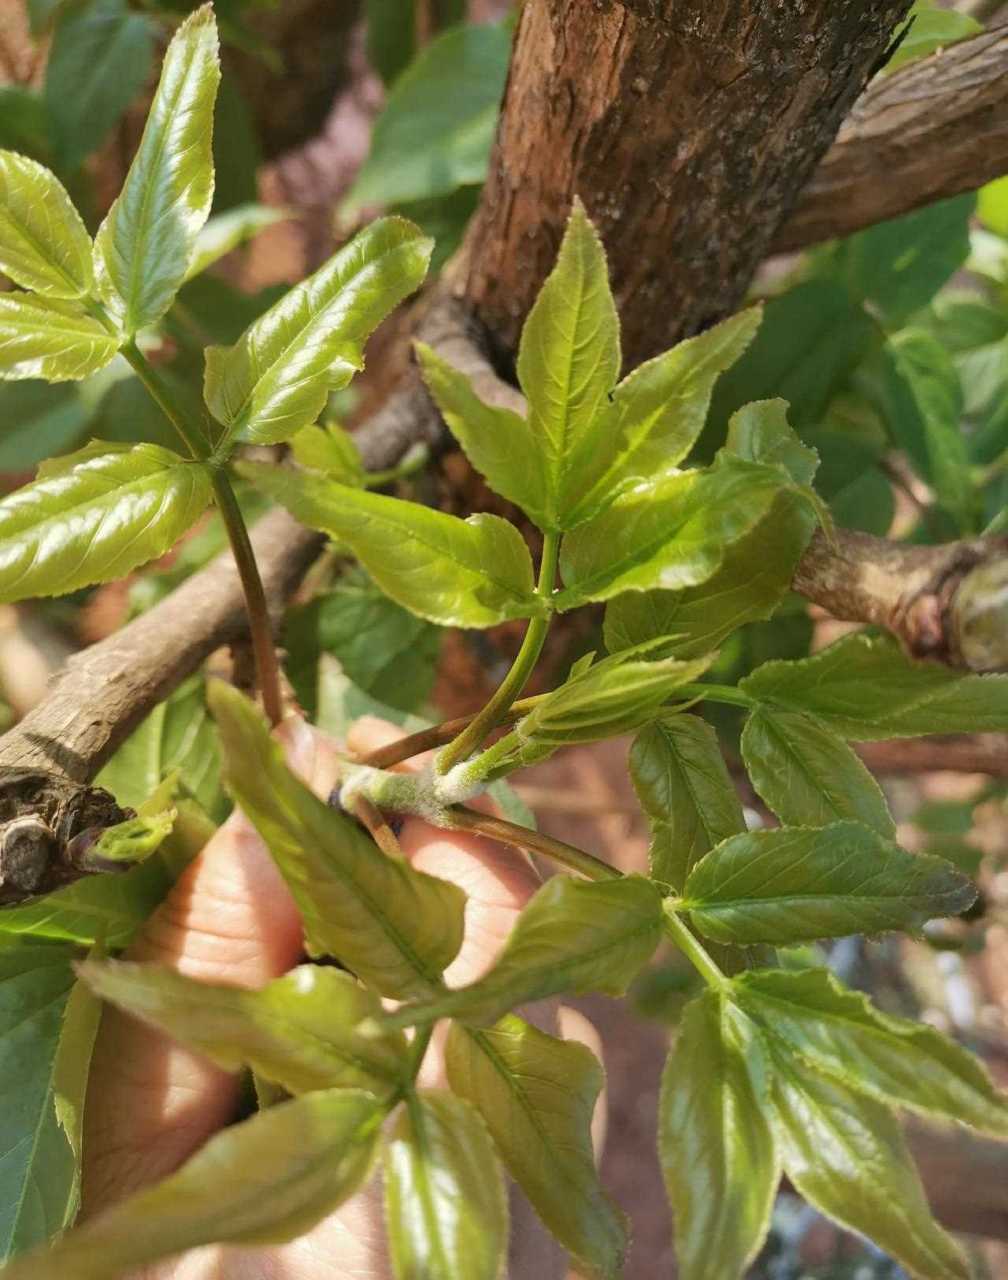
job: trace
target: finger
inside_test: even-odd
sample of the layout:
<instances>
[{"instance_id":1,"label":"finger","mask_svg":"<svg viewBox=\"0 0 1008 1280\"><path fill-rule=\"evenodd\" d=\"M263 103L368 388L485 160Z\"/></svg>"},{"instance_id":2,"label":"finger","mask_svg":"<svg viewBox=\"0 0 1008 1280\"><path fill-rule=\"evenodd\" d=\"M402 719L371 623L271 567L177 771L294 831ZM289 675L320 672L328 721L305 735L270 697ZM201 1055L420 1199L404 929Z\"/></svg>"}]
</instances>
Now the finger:
<instances>
[{"instance_id":1,"label":"finger","mask_svg":"<svg viewBox=\"0 0 1008 1280\"><path fill-rule=\"evenodd\" d=\"M93 1058L85 1116L83 1199L88 1214L175 1169L233 1115L239 1099L239 1076L223 1071L148 1026L111 1007L105 1008ZM294 966L302 955L302 929L296 907L261 838L242 813L236 810L197 856L147 923L127 953L131 959L158 964L203 980L257 988ZM292 768L320 792L327 793L335 778L335 750L330 744L301 721L288 721L277 732Z\"/></svg>"}]
</instances>

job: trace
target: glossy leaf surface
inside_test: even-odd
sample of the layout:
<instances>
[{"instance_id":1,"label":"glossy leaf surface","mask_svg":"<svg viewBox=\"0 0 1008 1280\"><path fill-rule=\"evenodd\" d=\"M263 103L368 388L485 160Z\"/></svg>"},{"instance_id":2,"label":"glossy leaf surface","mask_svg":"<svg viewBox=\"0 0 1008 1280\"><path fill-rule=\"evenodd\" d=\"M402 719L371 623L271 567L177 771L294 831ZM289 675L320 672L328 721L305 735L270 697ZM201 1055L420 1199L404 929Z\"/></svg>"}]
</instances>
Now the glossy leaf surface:
<instances>
[{"instance_id":1,"label":"glossy leaf surface","mask_svg":"<svg viewBox=\"0 0 1008 1280\"><path fill-rule=\"evenodd\" d=\"M879 784L844 739L812 716L760 706L748 717L741 739L742 756L750 778L758 794L785 825L820 826L846 819L858 821L887 837L894 835L895 826Z\"/></svg>"},{"instance_id":2,"label":"glossy leaf surface","mask_svg":"<svg viewBox=\"0 0 1008 1280\"><path fill-rule=\"evenodd\" d=\"M746 829L741 804L721 753L715 731L696 715L678 714L657 720L638 735L630 752L629 765L634 787L649 824L651 835L649 861L651 877L680 893L691 868L716 845Z\"/></svg>"},{"instance_id":3,"label":"glossy leaf surface","mask_svg":"<svg viewBox=\"0 0 1008 1280\"><path fill-rule=\"evenodd\" d=\"M212 413L227 429L228 438L239 436L256 444L284 441L317 420L331 391L344 387L363 364L363 344L382 320L423 282L433 244L409 221L391 217L369 225L308 278L290 289L270 310L253 322L231 348L209 348L206 358L205 399Z\"/></svg>"},{"instance_id":4,"label":"glossy leaf surface","mask_svg":"<svg viewBox=\"0 0 1008 1280\"><path fill-rule=\"evenodd\" d=\"M241 463L238 471L306 524L320 529L352 549L373 579L395 601L418 615L443 626L486 627L510 618L532 616L543 612L544 604L534 593L531 559L526 545L514 526L494 515L476 515L466 520L414 503L354 489L319 476L261 464Z\"/></svg>"},{"instance_id":5,"label":"glossy leaf surface","mask_svg":"<svg viewBox=\"0 0 1008 1280\"><path fill-rule=\"evenodd\" d=\"M213 1136L178 1172L103 1212L68 1234L45 1254L30 1255L10 1268L5 1280L104 1280L201 1245L217 1242L252 1244L283 1242L303 1234L357 1190L371 1169L383 1108L370 1093L343 1089L313 1093L272 1107Z\"/></svg>"},{"instance_id":6,"label":"glossy leaf surface","mask_svg":"<svg viewBox=\"0 0 1008 1280\"><path fill-rule=\"evenodd\" d=\"M18 293L0 293L0 379L20 379L41 378L50 382L79 381L97 372L110 362L117 353L118 344L101 323L87 314L77 304Z\"/></svg>"},{"instance_id":7,"label":"glossy leaf surface","mask_svg":"<svg viewBox=\"0 0 1008 1280\"><path fill-rule=\"evenodd\" d=\"M36 161L11 151L0 151L0 271L17 284L49 298L74 299L87 295L92 283L91 240L80 216L63 186L51 172Z\"/></svg>"},{"instance_id":8,"label":"glossy leaf surface","mask_svg":"<svg viewBox=\"0 0 1008 1280\"><path fill-rule=\"evenodd\" d=\"M155 965L113 961L90 961L78 967L78 973L97 995L177 1039L231 1072L246 1066L294 1094L335 1087L360 1087L378 1091L395 1083L402 1075L406 1050L404 1038L391 1032L364 1037L356 1029L363 1020L380 1014L380 1001L345 972L305 964L256 991L198 981Z\"/></svg>"},{"instance_id":9,"label":"glossy leaf surface","mask_svg":"<svg viewBox=\"0 0 1008 1280\"><path fill-rule=\"evenodd\" d=\"M756 943L782 944L850 934L919 929L929 918L964 911L975 898L975 888L946 860L928 855L912 855L856 822L839 822L823 828L788 828L744 833L725 841L697 864L689 875L684 893L694 925L713 941L746 945Z\"/></svg>"},{"instance_id":10,"label":"glossy leaf surface","mask_svg":"<svg viewBox=\"0 0 1008 1280\"><path fill-rule=\"evenodd\" d=\"M356 975L383 994L401 999L429 995L440 987L440 973L456 955L462 942L464 894L446 881L413 870L407 862L386 857L356 823L316 797L286 768L279 746L270 739L265 722L251 703L231 688L220 683L210 693L211 706L220 729L228 784L236 799L265 840L302 913L308 947L313 954L334 954Z\"/></svg>"},{"instance_id":11,"label":"glossy leaf surface","mask_svg":"<svg viewBox=\"0 0 1008 1280\"><path fill-rule=\"evenodd\" d=\"M446 1066L451 1090L477 1107L507 1168L545 1224L590 1276L613 1280L619 1275L628 1243L625 1220L603 1191L595 1166L590 1129L593 1111L603 1082L602 1067L584 1045L555 1039L510 1014L491 1029L476 1031L452 1024L446 1043Z\"/></svg>"},{"instance_id":12,"label":"glossy leaf surface","mask_svg":"<svg viewBox=\"0 0 1008 1280\"><path fill-rule=\"evenodd\" d=\"M384 1149L386 1216L393 1270L397 1280L497 1280L506 1254L508 1217L507 1202L500 1166L483 1120L469 1103L444 1091L426 1090L407 1098Z\"/></svg>"},{"instance_id":13,"label":"glossy leaf surface","mask_svg":"<svg viewBox=\"0 0 1008 1280\"><path fill-rule=\"evenodd\" d=\"M156 445L141 445L100 452L82 451L77 460L0 501L0 600L12 601L28 597L62 594L93 583L113 580L167 551L205 509L211 498L210 480L206 469Z\"/></svg>"},{"instance_id":14,"label":"glossy leaf surface","mask_svg":"<svg viewBox=\"0 0 1008 1280\"><path fill-rule=\"evenodd\" d=\"M708 991L688 1005L662 1077L658 1140L662 1168L675 1220L676 1260L681 1280L725 1280L742 1275L766 1237L780 1173L775 1138L767 1116L770 1082L764 1052L753 1027L722 992Z\"/></svg>"},{"instance_id":15,"label":"glossy leaf surface","mask_svg":"<svg viewBox=\"0 0 1008 1280\"><path fill-rule=\"evenodd\" d=\"M212 9L206 4L186 19L170 42L143 136L120 193L98 231L95 246L95 265L99 291L106 307L123 332L130 335L164 315L186 275L198 235L209 214L213 191L212 130L215 98L220 77L217 31Z\"/></svg>"}]
</instances>

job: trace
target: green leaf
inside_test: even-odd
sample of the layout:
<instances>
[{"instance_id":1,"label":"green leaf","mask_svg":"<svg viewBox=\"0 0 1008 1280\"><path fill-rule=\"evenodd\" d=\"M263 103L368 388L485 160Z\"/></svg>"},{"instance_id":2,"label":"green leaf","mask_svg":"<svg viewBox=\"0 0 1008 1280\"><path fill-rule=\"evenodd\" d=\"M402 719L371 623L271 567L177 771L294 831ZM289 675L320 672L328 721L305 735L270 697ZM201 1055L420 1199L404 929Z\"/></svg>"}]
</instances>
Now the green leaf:
<instances>
[{"instance_id":1,"label":"green leaf","mask_svg":"<svg viewBox=\"0 0 1008 1280\"><path fill-rule=\"evenodd\" d=\"M8 426L0 442L0 472L18 472L30 469L44 459L61 453L79 441L90 417L90 411L78 387L71 384L49 384L38 380L4 384L0 389L0 413Z\"/></svg>"},{"instance_id":2,"label":"green leaf","mask_svg":"<svg viewBox=\"0 0 1008 1280\"><path fill-rule=\"evenodd\" d=\"M893 836L896 828L878 783L842 737L810 715L757 706L748 719L740 741L743 760L755 790L784 825L822 826L839 820L850 819L858 821L885 837Z\"/></svg>"},{"instance_id":3,"label":"green leaf","mask_svg":"<svg viewBox=\"0 0 1008 1280\"><path fill-rule=\"evenodd\" d=\"M839 1223L867 1236L925 1280L968 1280L969 1268L953 1240L934 1221L898 1124L886 1108L865 1098L856 1099L795 1056L774 1053L774 1100L773 1121L785 1171L796 1190L815 1207Z\"/></svg>"},{"instance_id":4,"label":"green leaf","mask_svg":"<svg viewBox=\"0 0 1008 1280\"><path fill-rule=\"evenodd\" d=\"M348 677L362 690L387 703L412 711L424 703L433 686L441 644L442 630L408 612L378 590L364 575L352 572L344 576L330 592L287 616L287 640L310 637L309 648L314 654L327 653L336 657Z\"/></svg>"},{"instance_id":5,"label":"green leaf","mask_svg":"<svg viewBox=\"0 0 1008 1280\"><path fill-rule=\"evenodd\" d=\"M983 224L995 234L1008 238L1008 177L1003 177L988 183L979 190L977 197L977 214Z\"/></svg>"},{"instance_id":6,"label":"green leaf","mask_svg":"<svg viewBox=\"0 0 1008 1280\"><path fill-rule=\"evenodd\" d=\"M99 293L109 312L124 333L130 335L163 316L186 276L200 230L209 214L213 191L213 169L211 146L214 104L220 76L217 32L212 10L207 4L196 11L180 26L167 49L160 79L143 136L120 193L98 232L95 245L95 264Z\"/></svg>"},{"instance_id":7,"label":"green leaf","mask_svg":"<svg viewBox=\"0 0 1008 1280\"><path fill-rule=\"evenodd\" d=\"M428 346L418 341L415 347L425 382L446 423L472 463L494 491L522 508L540 528L552 528L555 521L554 477L543 463L543 445L528 420L513 410L488 404L481 400L467 375L455 369Z\"/></svg>"},{"instance_id":8,"label":"green leaf","mask_svg":"<svg viewBox=\"0 0 1008 1280\"><path fill-rule=\"evenodd\" d=\"M69 1194L64 1224L70 1226L79 1212L82 1165L84 1110L94 1048L101 1018L101 1003L82 982L76 982L72 988L65 1006L53 1071L53 1087L56 1116L73 1154L74 1176Z\"/></svg>"},{"instance_id":9,"label":"green leaf","mask_svg":"<svg viewBox=\"0 0 1008 1280\"><path fill-rule=\"evenodd\" d=\"M75 299L87 295L92 283L91 239L66 190L49 170L33 160L10 151L0 151L0 270L18 285L50 298Z\"/></svg>"},{"instance_id":10,"label":"green leaf","mask_svg":"<svg viewBox=\"0 0 1008 1280\"><path fill-rule=\"evenodd\" d=\"M41 94L30 86L18 84L0 84L0 147L38 159L45 159L49 150L49 124L46 110Z\"/></svg>"},{"instance_id":11,"label":"green leaf","mask_svg":"<svg viewBox=\"0 0 1008 1280\"><path fill-rule=\"evenodd\" d=\"M86 863L103 870L102 863L139 863L146 859L158 849L171 832L177 815L173 808L161 812L138 816L105 829L86 855Z\"/></svg>"},{"instance_id":12,"label":"green leaf","mask_svg":"<svg viewBox=\"0 0 1008 1280\"><path fill-rule=\"evenodd\" d=\"M682 905L700 932L714 941L743 945L766 942L781 945L857 933L872 934L890 930L916 930L932 917L957 914L973 903L976 888L942 858L910 854L857 822L840 822L821 828L785 828L744 833L723 842L694 867L687 880Z\"/></svg>"},{"instance_id":13,"label":"green leaf","mask_svg":"<svg viewBox=\"0 0 1008 1280\"><path fill-rule=\"evenodd\" d=\"M177 773L184 793L192 797L210 816L219 821L227 815L228 803L220 779L220 757L215 726L207 708L204 679L197 675L182 683L169 698L154 709L101 770L95 781L112 792L121 806L139 808L167 777Z\"/></svg>"},{"instance_id":14,"label":"green leaf","mask_svg":"<svg viewBox=\"0 0 1008 1280\"><path fill-rule=\"evenodd\" d=\"M222 683L211 688L209 699L220 730L228 783L235 798L265 840L300 909L311 954L333 954L368 985L393 998L427 997L440 988L440 973L457 954L463 935L464 894L452 883L415 871L407 862L386 857L356 823L325 804L290 773L260 714L244 696Z\"/></svg>"},{"instance_id":15,"label":"green leaf","mask_svg":"<svg viewBox=\"0 0 1008 1280\"><path fill-rule=\"evenodd\" d=\"M763 323L747 351L719 382L711 404L711 427L722 431L731 415L744 404L779 397L789 402L792 422L799 431L818 425L827 406L877 339L876 326L840 281L815 278L765 303Z\"/></svg>"},{"instance_id":16,"label":"green leaf","mask_svg":"<svg viewBox=\"0 0 1008 1280\"><path fill-rule=\"evenodd\" d=\"M363 492L316 475L264 464L239 463L239 472L302 521L350 547L377 584L395 601L417 615L444 626L487 627L510 618L538 616L544 612L545 604L534 592L531 557L516 527L494 515L475 515L466 520L414 503L377 494Z\"/></svg>"},{"instance_id":17,"label":"green leaf","mask_svg":"<svg viewBox=\"0 0 1008 1280\"><path fill-rule=\"evenodd\" d=\"M906 29L907 33L884 68L882 74L889 74L910 62L921 58L958 41L983 31L983 25L969 15L938 7L932 0L917 0L911 10Z\"/></svg>"},{"instance_id":18,"label":"green leaf","mask_svg":"<svg viewBox=\"0 0 1008 1280\"><path fill-rule=\"evenodd\" d=\"M187 281L200 274L223 257L257 236L261 231L286 219L290 216L286 209L251 203L232 208L224 213L209 218L196 237L193 253L184 278Z\"/></svg>"},{"instance_id":19,"label":"green leaf","mask_svg":"<svg viewBox=\"0 0 1008 1280\"><path fill-rule=\"evenodd\" d=\"M155 30L148 16L130 10L125 0L94 0L90 3L65 6L56 26L46 68L45 101L56 157L62 172L73 173L89 154L101 147L132 101L146 85L151 65Z\"/></svg>"},{"instance_id":20,"label":"green leaf","mask_svg":"<svg viewBox=\"0 0 1008 1280\"><path fill-rule=\"evenodd\" d=\"M677 465L686 457L703 428L715 384L722 373L736 363L751 343L762 321L762 307L749 308L637 367L614 389L593 435L597 437L597 459L583 458L584 473L593 481L591 490L577 503L570 523L587 519L612 501L621 489L640 481L648 481Z\"/></svg>"},{"instance_id":21,"label":"green leaf","mask_svg":"<svg viewBox=\"0 0 1008 1280\"><path fill-rule=\"evenodd\" d=\"M575 200L554 267L541 290L523 327L517 360L517 377L529 404L528 430L538 446L533 454L515 458L515 465L529 472L545 472L546 529L568 528L572 511L584 495L586 480L596 478L595 464L601 450L606 449L601 412L618 377L621 362L618 315L610 288L604 248L579 199Z\"/></svg>"},{"instance_id":22,"label":"green leaf","mask_svg":"<svg viewBox=\"0 0 1008 1280\"><path fill-rule=\"evenodd\" d=\"M1001 1137L1008 1136L1008 1097L994 1085L981 1061L930 1026L882 1013L863 994L846 989L827 969L813 968L798 972L770 970L748 972L733 979L733 996L769 1042L779 1042L782 1052L799 1057L812 1070L841 1086L886 1104L969 1125Z\"/></svg>"},{"instance_id":23,"label":"green leaf","mask_svg":"<svg viewBox=\"0 0 1008 1280\"><path fill-rule=\"evenodd\" d=\"M42 378L51 382L81 380L102 369L117 354L118 344L101 323L73 303L16 292L0 294L0 379L21 379Z\"/></svg>"},{"instance_id":24,"label":"green leaf","mask_svg":"<svg viewBox=\"0 0 1008 1280\"><path fill-rule=\"evenodd\" d=\"M476 982L430 1001L404 1008L392 1016L393 1025L424 1025L448 1015L477 1024L496 1022L508 1009L561 992L578 995L592 991L621 996L655 951L662 933L661 892L649 881L635 875L609 881L587 882L560 873L545 883L521 913L494 967Z\"/></svg>"},{"instance_id":25,"label":"green leaf","mask_svg":"<svg viewBox=\"0 0 1008 1280\"><path fill-rule=\"evenodd\" d=\"M291 451L300 465L309 469L319 471L333 480L355 487L363 487L366 475L358 449L351 435L339 427L311 425L303 428L290 441Z\"/></svg>"},{"instance_id":26,"label":"green leaf","mask_svg":"<svg viewBox=\"0 0 1008 1280\"><path fill-rule=\"evenodd\" d=\"M451 30L433 40L398 79L374 128L369 154L343 206L344 216L355 217L364 207L429 198L484 179L510 59L511 37L507 27L494 25L467 25Z\"/></svg>"},{"instance_id":27,"label":"green leaf","mask_svg":"<svg viewBox=\"0 0 1008 1280\"><path fill-rule=\"evenodd\" d=\"M209 348L206 354L205 398L212 413L227 429L227 439L239 436L256 444L284 441L317 420L331 391L346 386L363 363L362 345L382 320L423 282L433 245L414 225L400 218L389 218L370 224L307 279L288 291L270 310L253 322L232 348Z\"/></svg>"},{"instance_id":28,"label":"green leaf","mask_svg":"<svg viewBox=\"0 0 1008 1280\"><path fill-rule=\"evenodd\" d=\"M216 1242L242 1244L281 1243L301 1236L361 1187L372 1167L384 1106L368 1092L341 1089L314 1093L277 1105L215 1135L178 1172L109 1209L63 1237L47 1252L30 1255L10 1268L4 1280L104 1280L196 1247Z\"/></svg>"},{"instance_id":29,"label":"green leaf","mask_svg":"<svg viewBox=\"0 0 1008 1280\"><path fill-rule=\"evenodd\" d=\"M158 966L111 961L89 961L78 967L79 976L103 999L163 1031L230 1072L245 1066L294 1094L337 1087L359 1087L379 1091L401 1081L406 1061L406 1042L399 1033L381 1031L365 1037L356 1030L362 1021L381 1014L379 999L344 972L305 964L256 991L194 980Z\"/></svg>"},{"instance_id":30,"label":"green leaf","mask_svg":"<svg viewBox=\"0 0 1008 1280\"><path fill-rule=\"evenodd\" d=\"M630 752L629 765L635 791L647 818L651 834L649 863L651 878L681 893L690 869L717 844L746 830L742 806L723 759L715 731L698 716L680 714L663 717L640 732Z\"/></svg>"},{"instance_id":31,"label":"green leaf","mask_svg":"<svg viewBox=\"0 0 1008 1280\"><path fill-rule=\"evenodd\" d=\"M844 638L808 659L768 662L740 682L740 688L755 699L787 710L808 712L844 737L859 741L963 732L1004 732L1008 727L1008 676L963 674L940 664L908 660L893 639L855 634Z\"/></svg>"},{"instance_id":32,"label":"green leaf","mask_svg":"<svg viewBox=\"0 0 1008 1280\"><path fill-rule=\"evenodd\" d=\"M502 1175L486 1126L471 1105L447 1092L427 1090L408 1096L384 1149L386 1217L393 1270L397 1280L498 1280L507 1251L508 1210Z\"/></svg>"},{"instance_id":33,"label":"green leaf","mask_svg":"<svg viewBox=\"0 0 1008 1280\"><path fill-rule=\"evenodd\" d=\"M708 991L687 1006L662 1077L658 1138L663 1173L674 1215L678 1275L684 1280L726 1280L742 1275L766 1238L780 1173L775 1139L767 1117L770 1083L764 1052L751 1024L722 992Z\"/></svg>"},{"instance_id":34,"label":"green leaf","mask_svg":"<svg viewBox=\"0 0 1008 1280\"><path fill-rule=\"evenodd\" d=\"M0 1149L5 1153L0 1163L0 1261L40 1243L63 1228L74 1196L75 1164L72 1149L59 1124L54 1103L54 1072L64 1010L73 981L72 969L73 949L63 946L16 942L0 939Z\"/></svg>"},{"instance_id":35,"label":"green leaf","mask_svg":"<svg viewBox=\"0 0 1008 1280\"><path fill-rule=\"evenodd\" d=\"M0 601L13 601L35 596L63 594L94 583L118 579L139 565L163 554L195 521L210 501L211 487L206 469L156 445L140 445L94 455L84 450L75 464L10 494L0 502Z\"/></svg>"},{"instance_id":36,"label":"green leaf","mask_svg":"<svg viewBox=\"0 0 1008 1280\"><path fill-rule=\"evenodd\" d=\"M977 504L966 440L959 426L963 410L963 398L958 375L951 356L935 338L920 329L905 329L890 340L882 366L880 396L886 420L898 446L907 452L922 477L932 486L940 502L954 515L964 532L976 531Z\"/></svg>"},{"instance_id":37,"label":"green leaf","mask_svg":"<svg viewBox=\"0 0 1008 1280\"><path fill-rule=\"evenodd\" d=\"M776 468L749 463L723 452L711 469L680 472L627 492L609 509L580 527L563 540L561 567L566 588L557 597L558 608L567 609L589 602L609 599L624 592L693 587L711 578L721 565L729 547L752 530L768 512L785 483Z\"/></svg>"},{"instance_id":38,"label":"green leaf","mask_svg":"<svg viewBox=\"0 0 1008 1280\"><path fill-rule=\"evenodd\" d=\"M584 1045L555 1039L510 1014L494 1027L477 1032L452 1023L445 1045L446 1069L451 1089L478 1109L510 1174L526 1194L545 1224L590 1276L613 1280L619 1275L628 1243L625 1220L601 1188L594 1162L590 1130L593 1111L604 1080L601 1066Z\"/></svg>"},{"instance_id":39,"label":"green leaf","mask_svg":"<svg viewBox=\"0 0 1008 1280\"><path fill-rule=\"evenodd\" d=\"M937 202L899 218L880 223L840 242L827 260L831 269L837 270L854 296L869 301L891 331L900 328L913 314L923 308L969 257L969 223L976 201L973 193Z\"/></svg>"},{"instance_id":40,"label":"green leaf","mask_svg":"<svg viewBox=\"0 0 1008 1280\"><path fill-rule=\"evenodd\" d=\"M638 729L657 714L660 708L679 687L697 678L709 667L712 655L688 661L641 657L657 647L652 643L613 656L585 668L536 703L493 752L501 767L509 769L545 758L559 747L578 742L591 742Z\"/></svg>"},{"instance_id":41,"label":"green leaf","mask_svg":"<svg viewBox=\"0 0 1008 1280\"><path fill-rule=\"evenodd\" d=\"M728 450L747 461L778 467L797 484L806 486L811 484L818 466L818 456L814 450L804 445L789 425L787 402L777 399L752 403L739 409L730 419L726 446Z\"/></svg>"},{"instance_id":42,"label":"green leaf","mask_svg":"<svg viewBox=\"0 0 1008 1280\"><path fill-rule=\"evenodd\" d=\"M813 520L810 508L793 493L781 492L772 504L767 515L750 532L726 548L720 565L713 575L698 586L679 591L628 592L607 603L604 632L606 647L614 653L662 636L670 637L667 651L684 658L713 651L741 625L770 617L788 591L798 562L812 532Z\"/></svg>"}]
</instances>

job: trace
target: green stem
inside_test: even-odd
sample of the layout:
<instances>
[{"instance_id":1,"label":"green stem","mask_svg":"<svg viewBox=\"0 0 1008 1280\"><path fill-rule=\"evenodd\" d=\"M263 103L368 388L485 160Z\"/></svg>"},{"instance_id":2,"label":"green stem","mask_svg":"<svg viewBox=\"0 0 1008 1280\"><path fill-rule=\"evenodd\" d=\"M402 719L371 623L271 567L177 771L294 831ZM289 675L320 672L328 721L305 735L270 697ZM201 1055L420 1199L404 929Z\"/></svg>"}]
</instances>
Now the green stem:
<instances>
[{"instance_id":1,"label":"green stem","mask_svg":"<svg viewBox=\"0 0 1008 1280\"><path fill-rule=\"evenodd\" d=\"M411 1064L410 1068L412 1081L415 1082L423 1063L433 1032L434 1024L432 1023L417 1029L411 1045ZM408 1092L412 1096L412 1088Z\"/></svg>"},{"instance_id":2,"label":"green stem","mask_svg":"<svg viewBox=\"0 0 1008 1280\"><path fill-rule=\"evenodd\" d=\"M714 988L722 988L728 983L728 979L696 937L691 933L677 913L673 905L666 903L664 907L665 918L664 925L667 935L686 956L698 971L708 985Z\"/></svg>"},{"instance_id":3,"label":"green stem","mask_svg":"<svg viewBox=\"0 0 1008 1280\"><path fill-rule=\"evenodd\" d=\"M449 811L454 828L474 832L523 850L540 854L592 880L600 881L620 878L620 872L602 860L572 845L500 818L473 810L463 806L453 806Z\"/></svg>"},{"instance_id":4,"label":"green stem","mask_svg":"<svg viewBox=\"0 0 1008 1280\"><path fill-rule=\"evenodd\" d=\"M705 682L696 682L682 685L675 691L677 698L681 696L698 701L708 700L747 708L751 708L754 704L754 699L735 687Z\"/></svg>"},{"instance_id":5,"label":"green stem","mask_svg":"<svg viewBox=\"0 0 1008 1280\"><path fill-rule=\"evenodd\" d=\"M228 476L212 459L210 447L199 429L192 426L184 410L177 402L172 390L145 358L133 338L122 347L122 353L148 392L175 428L194 459L208 464L216 502L229 539L244 595L259 686L265 711L272 724L278 724L283 717L280 672L265 593L247 528Z\"/></svg>"},{"instance_id":6,"label":"green stem","mask_svg":"<svg viewBox=\"0 0 1008 1280\"><path fill-rule=\"evenodd\" d=\"M510 708L520 694L530 677L541 652L550 626L551 615L531 619L518 653L506 677L482 710L458 736L440 754L436 762L437 772L444 773L476 751L493 729L505 719ZM546 533L544 537L542 558L536 595L548 600L552 594L556 577L560 537L555 533Z\"/></svg>"}]
</instances>

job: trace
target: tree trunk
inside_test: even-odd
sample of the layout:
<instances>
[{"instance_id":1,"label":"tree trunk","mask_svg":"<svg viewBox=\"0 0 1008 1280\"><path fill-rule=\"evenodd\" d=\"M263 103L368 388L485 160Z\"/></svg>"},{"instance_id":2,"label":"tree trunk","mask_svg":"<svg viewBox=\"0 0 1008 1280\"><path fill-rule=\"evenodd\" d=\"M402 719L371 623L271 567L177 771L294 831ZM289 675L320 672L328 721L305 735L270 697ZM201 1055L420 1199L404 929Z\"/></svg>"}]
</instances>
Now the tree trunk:
<instances>
[{"instance_id":1,"label":"tree trunk","mask_svg":"<svg viewBox=\"0 0 1008 1280\"><path fill-rule=\"evenodd\" d=\"M600 0L526 0L519 27L501 124L486 189L453 279L454 290L471 304L503 354L513 352L523 320L554 259L572 197L580 194L606 245L623 326L625 362L634 365L735 310L776 233L870 76L883 63L897 23L909 12L907 0Z\"/></svg>"}]
</instances>

